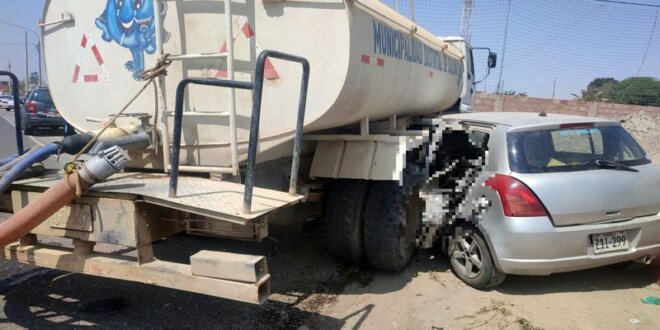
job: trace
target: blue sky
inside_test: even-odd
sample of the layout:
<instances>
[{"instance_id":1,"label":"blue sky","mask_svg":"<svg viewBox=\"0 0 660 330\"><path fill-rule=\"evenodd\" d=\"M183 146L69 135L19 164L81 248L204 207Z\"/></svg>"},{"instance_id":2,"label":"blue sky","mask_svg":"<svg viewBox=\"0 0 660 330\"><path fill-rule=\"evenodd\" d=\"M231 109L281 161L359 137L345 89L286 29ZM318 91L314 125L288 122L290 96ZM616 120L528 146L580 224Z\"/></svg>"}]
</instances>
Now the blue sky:
<instances>
[{"instance_id":1,"label":"blue sky","mask_svg":"<svg viewBox=\"0 0 660 330\"><path fill-rule=\"evenodd\" d=\"M8 58L12 66L12 71L22 80L25 75L25 69L26 63L25 59L24 30L19 28L14 27L0 21L0 69L7 70ZM0 0L0 20L8 22L28 28L38 33L40 28L36 25L40 19L45 0ZM38 39L34 34L28 32L28 67L30 72L38 72L38 58L36 46Z\"/></svg>"},{"instance_id":2,"label":"blue sky","mask_svg":"<svg viewBox=\"0 0 660 330\"><path fill-rule=\"evenodd\" d=\"M573 93L577 94L593 79L599 77L611 77L623 79L634 75L660 77L660 16L652 39L649 43L655 17L660 8L614 4L587 0L556 0L550 1L528 0L512 0L508 34L503 73L504 90L513 90L527 93L531 96L552 97L553 80L557 78L556 97L570 99ZM473 0L471 44L475 47L489 47L500 55L498 66L502 65L502 48L507 4L507 0ZM417 0L415 4L416 18L419 24L437 35L459 35L464 0ZM491 92L497 87L498 67L486 81L478 86L479 91ZM474 59L478 77L483 76L485 65L484 52L480 58ZM409 16L409 1L400 0L400 10ZM633 2L660 5L659 0L629 0ZM646 57L642 65L643 55L648 46ZM385 3L394 4L394 0L386 0Z\"/></svg>"},{"instance_id":3,"label":"blue sky","mask_svg":"<svg viewBox=\"0 0 660 330\"><path fill-rule=\"evenodd\" d=\"M501 58L507 0L474 0L472 20L472 44L476 47L489 47L500 55L498 66L504 64L503 77L504 89L527 93L531 96L551 97L553 82L557 78L556 97L561 98L572 98L571 93L578 93L593 79L599 77L612 77L619 79L637 75L644 76L660 77L660 17L652 40L651 33L658 8L614 4L585 0L512 0L507 46L504 62ZM463 0L415 0L416 17L419 24L437 35L459 35ZM7 69L7 58L11 59L12 69L21 79L25 74L24 31L0 22L0 68ZM0 19L38 31L37 22L41 16L44 0L0 0ZM38 66L35 37L29 32L29 72L37 71ZM497 87L498 67L486 81L478 86L478 90L492 91ZM485 65L485 52L474 60L477 67L477 77L483 76ZM409 16L409 0L399 0L402 13ZM630 0L634 2L660 5L660 0ZM393 5L394 0L384 0L386 4ZM643 64L643 55L648 45L648 50Z\"/></svg>"}]
</instances>

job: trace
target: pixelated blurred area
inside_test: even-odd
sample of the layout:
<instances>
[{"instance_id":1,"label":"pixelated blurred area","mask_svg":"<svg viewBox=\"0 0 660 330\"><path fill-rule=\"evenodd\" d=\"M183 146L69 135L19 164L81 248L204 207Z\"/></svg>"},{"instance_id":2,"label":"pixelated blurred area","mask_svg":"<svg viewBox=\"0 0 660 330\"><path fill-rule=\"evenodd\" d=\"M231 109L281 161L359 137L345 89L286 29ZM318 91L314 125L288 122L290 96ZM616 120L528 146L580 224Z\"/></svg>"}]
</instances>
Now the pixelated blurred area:
<instances>
[{"instance_id":1,"label":"pixelated blurred area","mask_svg":"<svg viewBox=\"0 0 660 330\"><path fill-rule=\"evenodd\" d=\"M425 142L406 151L405 167L401 176L403 194L410 195L414 192L418 193L422 210L422 219L415 241L419 248L431 248L439 238L447 235L452 236L456 224L460 223L468 226L478 221L483 213L490 204L483 195L475 199L471 193L475 185L481 185L477 181L486 163L488 136L485 132L468 130L464 125L439 118L435 118L411 125L410 129L425 137ZM401 221L404 228L406 219L402 217ZM448 242L444 241L442 247L447 248Z\"/></svg>"}]
</instances>

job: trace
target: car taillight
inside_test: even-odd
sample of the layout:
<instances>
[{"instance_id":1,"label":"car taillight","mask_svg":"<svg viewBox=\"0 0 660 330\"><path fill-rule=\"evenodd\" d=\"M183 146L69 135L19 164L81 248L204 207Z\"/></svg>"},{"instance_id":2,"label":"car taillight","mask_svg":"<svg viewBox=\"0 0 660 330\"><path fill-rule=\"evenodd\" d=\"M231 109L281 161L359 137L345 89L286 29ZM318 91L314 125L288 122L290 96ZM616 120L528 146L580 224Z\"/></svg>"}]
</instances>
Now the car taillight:
<instances>
[{"instance_id":1,"label":"car taillight","mask_svg":"<svg viewBox=\"0 0 660 330\"><path fill-rule=\"evenodd\" d=\"M36 113L36 105L34 101L29 101L26 107L27 111L32 113Z\"/></svg>"},{"instance_id":2,"label":"car taillight","mask_svg":"<svg viewBox=\"0 0 660 330\"><path fill-rule=\"evenodd\" d=\"M525 217L548 216L544 207L533 192L524 184L513 177L497 174L485 182L485 185L490 187L497 191L502 204L504 215L514 217Z\"/></svg>"}]
</instances>

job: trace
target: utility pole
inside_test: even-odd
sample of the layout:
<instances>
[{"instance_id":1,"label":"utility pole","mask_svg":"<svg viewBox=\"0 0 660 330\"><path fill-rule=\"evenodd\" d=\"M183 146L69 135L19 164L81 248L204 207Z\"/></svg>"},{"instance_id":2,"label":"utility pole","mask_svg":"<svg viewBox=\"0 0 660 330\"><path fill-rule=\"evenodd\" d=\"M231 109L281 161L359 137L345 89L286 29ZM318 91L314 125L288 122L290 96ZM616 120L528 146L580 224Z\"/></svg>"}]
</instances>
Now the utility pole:
<instances>
[{"instance_id":1,"label":"utility pole","mask_svg":"<svg viewBox=\"0 0 660 330\"><path fill-rule=\"evenodd\" d=\"M7 69L10 73L11 71L11 61L8 56L0 55L0 57L4 57L7 61L8 62L7 67ZM10 92L11 92L14 90L12 89L17 87L12 85L11 80L11 78L9 83L10 88Z\"/></svg>"},{"instance_id":2,"label":"utility pole","mask_svg":"<svg viewBox=\"0 0 660 330\"><path fill-rule=\"evenodd\" d=\"M555 97L556 82L556 78L555 76L553 84L552 99L556 98Z\"/></svg>"},{"instance_id":3,"label":"utility pole","mask_svg":"<svg viewBox=\"0 0 660 330\"><path fill-rule=\"evenodd\" d=\"M418 23L416 21L415 15L414 0L410 0L410 5L411 19L414 23Z\"/></svg>"},{"instance_id":4,"label":"utility pole","mask_svg":"<svg viewBox=\"0 0 660 330\"><path fill-rule=\"evenodd\" d=\"M42 74L42 66L41 47L41 42L40 39L37 43L37 47L39 64L39 76L38 83L39 81L39 86L43 85Z\"/></svg>"},{"instance_id":5,"label":"utility pole","mask_svg":"<svg viewBox=\"0 0 660 330\"><path fill-rule=\"evenodd\" d=\"M26 67L25 72L25 93L27 93L29 89L29 76L28 61L29 63L28 54L28 46L27 31L24 31L25 35L25 54L26 60L25 58L26 64L25 62Z\"/></svg>"},{"instance_id":6,"label":"utility pole","mask_svg":"<svg viewBox=\"0 0 660 330\"><path fill-rule=\"evenodd\" d=\"M464 0L464 7L463 14L461 22L461 36L468 42L470 42L471 36L471 19L473 3L473 0Z\"/></svg>"},{"instance_id":7,"label":"utility pole","mask_svg":"<svg viewBox=\"0 0 660 330\"><path fill-rule=\"evenodd\" d=\"M508 0L507 9L507 13L505 19L505 26L503 42L502 50L502 54L500 62L499 76L498 78L497 93L501 93L503 90L502 82L502 78L504 63L504 59L508 34L509 20L510 13L511 9L511 1L513 0Z\"/></svg>"},{"instance_id":8,"label":"utility pole","mask_svg":"<svg viewBox=\"0 0 660 330\"><path fill-rule=\"evenodd\" d=\"M39 34L33 30L23 26L19 25L3 20L0 19L0 23L3 23L14 27L19 28L31 33L36 37L37 41L38 56L39 66L39 83L41 86L42 80L42 54L41 39L40 34ZM27 36L26 38L26 54L27 52ZM26 66L26 72L27 70L27 64ZM28 78L26 76L26 82ZM27 58L27 53L26 56ZM27 87L27 82L26 85Z\"/></svg>"}]
</instances>

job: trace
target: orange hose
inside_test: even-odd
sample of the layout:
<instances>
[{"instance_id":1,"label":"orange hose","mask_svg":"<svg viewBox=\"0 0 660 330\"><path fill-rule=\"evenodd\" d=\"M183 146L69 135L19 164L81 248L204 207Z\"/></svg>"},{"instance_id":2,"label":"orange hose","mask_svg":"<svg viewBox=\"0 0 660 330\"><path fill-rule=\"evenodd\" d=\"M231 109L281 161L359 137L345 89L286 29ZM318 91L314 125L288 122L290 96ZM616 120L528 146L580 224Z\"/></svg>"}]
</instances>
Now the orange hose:
<instances>
[{"instance_id":1,"label":"orange hose","mask_svg":"<svg viewBox=\"0 0 660 330\"><path fill-rule=\"evenodd\" d=\"M58 182L43 193L40 199L31 203L0 224L0 247L3 247L18 240L18 239L31 231L61 208L69 203L76 198L75 183L79 183L84 190L90 187L80 178L75 170L69 175L70 185L65 178Z\"/></svg>"}]
</instances>

